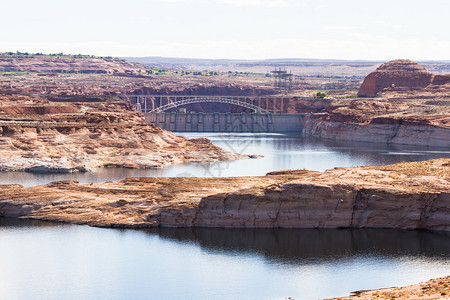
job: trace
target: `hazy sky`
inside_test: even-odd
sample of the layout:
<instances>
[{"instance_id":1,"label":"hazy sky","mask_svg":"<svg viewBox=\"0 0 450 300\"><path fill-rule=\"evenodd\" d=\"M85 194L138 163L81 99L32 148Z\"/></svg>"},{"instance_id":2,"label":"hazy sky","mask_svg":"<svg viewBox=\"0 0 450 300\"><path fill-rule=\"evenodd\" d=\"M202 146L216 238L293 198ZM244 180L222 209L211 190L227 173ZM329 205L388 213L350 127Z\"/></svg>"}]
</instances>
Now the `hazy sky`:
<instances>
[{"instance_id":1,"label":"hazy sky","mask_svg":"<svg viewBox=\"0 0 450 300\"><path fill-rule=\"evenodd\" d=\"M242 58L246 59L289 58L371 59L384 60L399 58L408 58L417 60L438 59L450 60L450 0L444 0L264 0L93 0L61 1L51 0L3 1L0 37L0 51L22 51L52 53L56 52L119 56L152 56L210 58Z\"/></svg>"}]
</instances>

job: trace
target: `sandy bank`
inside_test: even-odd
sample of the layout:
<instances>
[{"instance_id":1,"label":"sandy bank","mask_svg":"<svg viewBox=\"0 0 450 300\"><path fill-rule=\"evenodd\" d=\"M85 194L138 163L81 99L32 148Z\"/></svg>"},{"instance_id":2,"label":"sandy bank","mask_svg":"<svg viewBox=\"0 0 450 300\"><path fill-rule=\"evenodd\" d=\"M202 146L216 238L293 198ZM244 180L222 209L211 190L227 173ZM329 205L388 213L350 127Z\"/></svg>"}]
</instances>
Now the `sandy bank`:
<instances>
[{"instance_id":1,"label":"sandy bank","mask_svg":"<svg viewBox=\"0 0 450 300\"><path fill-rule=\"evenodd\" d=\"M442 278L433 279L413 285L401 287L394 287L374 290L354 292L352 296L329 299L327 300L351 300L356 299L360 300L379 299L429 299L450 299L450 275Z\"/></svg>"}]
</instances>

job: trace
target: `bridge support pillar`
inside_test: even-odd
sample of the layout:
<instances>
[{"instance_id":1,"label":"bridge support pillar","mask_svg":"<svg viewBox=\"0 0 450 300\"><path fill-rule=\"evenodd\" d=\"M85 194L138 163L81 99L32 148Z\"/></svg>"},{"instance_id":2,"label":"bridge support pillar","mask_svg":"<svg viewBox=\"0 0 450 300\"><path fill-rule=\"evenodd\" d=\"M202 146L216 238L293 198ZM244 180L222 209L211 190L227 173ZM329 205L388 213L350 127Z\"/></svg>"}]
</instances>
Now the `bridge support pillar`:
<instances>
[{"instance_id":1,"label":"bridge support pillar","mask_svg":"<svg viewBox=\"0 0 450 300\"><path fill-rule=\"evenodd\" d=\"M215 132L219 132L221 131L220 124L219 115L218 113L214 113L213 122L213 131Z\"/></svg>"},{"instance_id":2,"label":"bridge support pillar","mask_svg":"<svg viewBox=\"0 0 450 300\"><path fill-rule=\"evenodd\" d=\"M241 113L241 122L244 124L248 123L247 122L247 118L245 117L247 117L246 113Z\"/></svg>"},{"instance_id":3,"label":"bridge support pillar","mask_svg":"<svg viewBox=\"0 0 450 300\"><path fill-rule=\"evenodd\" d=\"M204 113L198 113L197 118L198 116L198 132L204 132L203 114Z\"/></svg>"},{"instance_id":4,"label":"bridge support pillar","mask_svg":"<svg viewBox=\"0 0 450 300\"><path fill-rule=\"evenodd\" d=\"M147 122L154 124L164 129L175 131L202 132L294 132L301 132L304 126L306 121L310 116L309 114L261 114L255 113L251 114L241 113L237 114L227 113L191 113L187 114L183 113L149 113L144 115Z\"/></svg>"},{"instance_id":5,"label":"bridge support pillar","mask_svg":"<svg viewBox=\"0 0 450 300\"><path fill-rule=\"evenodd\" d=\"M231 124L232 122L232 118L231 113L226 113L226 124Z\"/></svg>"}]
</instances>

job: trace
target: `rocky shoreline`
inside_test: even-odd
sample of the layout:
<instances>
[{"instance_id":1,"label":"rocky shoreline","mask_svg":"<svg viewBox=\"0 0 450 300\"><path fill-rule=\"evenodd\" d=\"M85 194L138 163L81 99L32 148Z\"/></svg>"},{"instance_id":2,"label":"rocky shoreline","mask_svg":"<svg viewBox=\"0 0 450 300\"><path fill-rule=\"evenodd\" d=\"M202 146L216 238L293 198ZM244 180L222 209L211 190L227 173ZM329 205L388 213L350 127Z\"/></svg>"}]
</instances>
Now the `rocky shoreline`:
<instances>
[{"instance_id":1,"label":"rocky shoreline","mask_svg":"<svg viewBox=\"0 0 450 300\"><path fill-rule=\"evenodd\" d=\"M139 228L165 226L174 227L250 227L287 228L380 228L421 229L450 231L450 158L429 161L398 164L380 167L335 168L322 173L303 170L273 172L261 177L206 178L129 178L121 181L83 184L73 181L61 181L35 187L24 187L20 185L0 185L0 216L26 218L106 227Z\"/></svg>"},{"instance_id":2,"label":"rocky shoreline","mask_svg":"<svg viewBox=\"0 0 450 300\"><path fill-rule=\"evenodd\" d=\"M79 105L53 104L40 99L20 97L24 99L4 100L0 103L0 171L24 171L42 173L58 173L85 172L104 167L145 168L159 168L174 164L194 162L206 162L256 157L233 153L216 146L206 139L189 139L146 123L141 114L131 110L123 103L77 104Z\"/></svg>"},{"instance_id":3,"label":"rocky shoreline","mask_svg":"<svg viewBox=\"0 0 450 300\"><path fill-rule=\"evenodd\" d=\"M367 123L352 123L328 120L324 118L312 116L308 119L302 132L304 135L337 140L342 140L364 142L373 142L387 144L399 144L420 146L433 147L450 147L450 128L429 124L399 119L374 119Z\"/></svg>"},{"instance_id":4,"label":"rocky shoreline","mask_svg":"<svg viewBox=\"0 0 450 300\"><path fill-rule=\"evenodd\" d=\"M305 123L302 133L306 135L337 140L345 140L365 142L373 142L387 144L402 144L432 147L450 147L450 99L444 98L440 100L432 101L425 99L389 99L379 98L377 99L357 99L353 100L341 99L334 100L325 108L321 112L312 114Z\"/></svg>"},{"instance_id":5,"label":"rocky shoreline","mask_svg":"<svg viewBox=\"0 0 450 300\"><path fill-rule=\"evenodd\" d=\"M374 290L353 292L351 296L328 299L326 300L351 300L356 299L360 300L379 299L418 299L450 299L450 276L440 278L433 279L408 286L386 288Z\"/></svg>"}]
</instances>

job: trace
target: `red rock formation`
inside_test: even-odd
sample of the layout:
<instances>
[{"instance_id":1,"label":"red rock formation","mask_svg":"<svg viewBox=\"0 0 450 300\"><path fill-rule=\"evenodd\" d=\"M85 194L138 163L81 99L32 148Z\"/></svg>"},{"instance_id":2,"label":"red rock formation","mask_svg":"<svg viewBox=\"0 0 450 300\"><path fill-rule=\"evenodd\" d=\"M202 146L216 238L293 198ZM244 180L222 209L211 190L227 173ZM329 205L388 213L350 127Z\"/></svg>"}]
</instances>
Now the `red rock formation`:
<instances>
[{"instance_id":1,"label":"red rock formation","mask_svg":"<svg viewBox=\"0 0 450 300\"><path fill-rule=\"evenodd\" d=\"M89 171L99 167L112 167L145 168L162 167L176 163L215 161L248 157L226 151L214 145L208 139L190 139L145 123L141 114L125 109L129 107L124 103L93 103L54 105L39 99L23 97L0 97L0 171L63 172Z\"/></svg>"},{"instance_id":2,"label":"red rock formation","mask_svg":"<svg viewBox=\"0 0 450 300\"><path fill-rule=\"evenodd\" d=\"M442 85L450 83L450 75L434 75L434 76L431 83L433 85Z\"/></svg>"},{"instance_id":3,"label":"red rock formation","mask_svg":"<svg viewBox=\"0 0 450 300\"><path fill-rule=\"evenodd\" d=\"M17 217L109 227L122 227L126 228L168 226L175 227L251 227L286 228L387 228L424 229L450 231L450 158L428 161L373 167L335 168L322 173L304 170L279 171L258 177L199 178L190 177L160 178L129 178L121 181L100 183L80 183L73 181L53 182L43 186L25 187L18 185L0 185L0 216ZM198 143L208 143L204 139Z\"/></svg>"},{"instance_id":4,"label":"red rock formation","mask_svg":"<svg viewBox=\"0 0 450 300\"><path fill-rule=\"evenodd\" d=\"M411 90L422 89L426 87L432 82L434 75L417 63L409 60L401 59L388 62L380 66L373 72L368 75L361 86L357 96L361 97L375 97L380 92L385 89L407 89Z\"/></svg>"},{"instance_id":5,"label":"red rock formation","mask_svg":"<svg viewBox=\"0 0 450 300\"><path fill-rule=\"evenodd\" d=\"M446 115L441 118L437 116L431 116L428 118L405 118L375 117L368 121L362 116L334 113L319 115L311 118L307 121L303 130L303 134L323 138L342 140L373 142L386 144L402 144L441 147L450 147L450 129L448 126L450 118Z\"/></svg>"},{"instance_id":6,"label":"red rock formation","mask_svg":"<svg viewBox=\"0 0 450 300\"><path fill-rule=\"evenodd\" d=\"M79 110L72 106L64 105L50 105L42 106L44 105L38 106L23 106L11 105L13 106L0 107L0 115L4 114L7 115L37 115L56 114L79 113Z\"/></svg>"}]
</instances>

